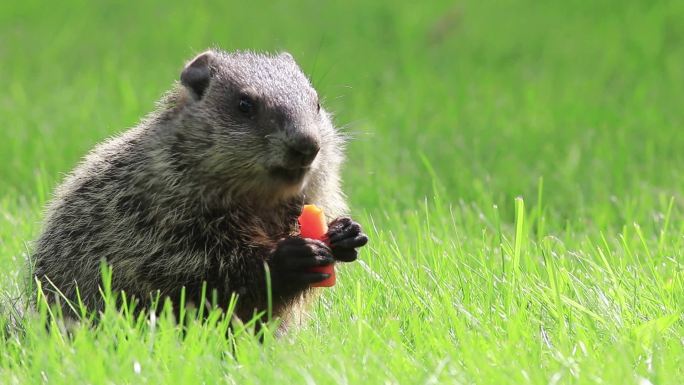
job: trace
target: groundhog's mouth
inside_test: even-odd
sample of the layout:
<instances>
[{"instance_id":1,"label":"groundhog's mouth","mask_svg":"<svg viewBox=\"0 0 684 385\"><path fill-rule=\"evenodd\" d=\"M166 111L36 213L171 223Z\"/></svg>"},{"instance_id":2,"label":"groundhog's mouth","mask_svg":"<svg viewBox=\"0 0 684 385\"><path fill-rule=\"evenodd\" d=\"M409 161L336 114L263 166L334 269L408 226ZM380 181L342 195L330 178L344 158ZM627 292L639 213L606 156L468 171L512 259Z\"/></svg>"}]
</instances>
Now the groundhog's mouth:
<instances>
[{"instance_id":1,"label":"groundhog's mouth","mask_svg":"<svg viewBox=\"0 0 684 385\"><path fill-rule=\"evenodd\" d=\"M310 167L287 168L281 166L277 166L269 169L269 174L273 177L288 183L297 183L301 182L304 177L310 169Z\"/></svg>"}]
</instances>

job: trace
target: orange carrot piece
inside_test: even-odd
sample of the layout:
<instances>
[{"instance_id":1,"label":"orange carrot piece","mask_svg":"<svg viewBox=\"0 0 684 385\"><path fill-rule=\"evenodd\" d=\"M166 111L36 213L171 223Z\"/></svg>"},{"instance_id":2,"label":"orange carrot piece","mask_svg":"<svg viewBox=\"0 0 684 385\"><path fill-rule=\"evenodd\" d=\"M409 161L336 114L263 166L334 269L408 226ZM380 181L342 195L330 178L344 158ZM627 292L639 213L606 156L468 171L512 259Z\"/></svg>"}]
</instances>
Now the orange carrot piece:
<instances>
[{"instance_id":1,"label":"orange carrot piece","mask_svg":"<svg viewBox=\"0 0 684 385\"><path fill-rule=\"evenodd\" d=\"M323 210L314 205L304 205L302 212L298 219L300 227L300 233L302 237L307 238L320 240L327 243L326 234L328 230ZM336 279L334 265L332 264L327 266L313 267L310 271L330 274L330 277L320 282L313 284L312 287L330 287L334 286Z\"/></svg>"}]
</instances>

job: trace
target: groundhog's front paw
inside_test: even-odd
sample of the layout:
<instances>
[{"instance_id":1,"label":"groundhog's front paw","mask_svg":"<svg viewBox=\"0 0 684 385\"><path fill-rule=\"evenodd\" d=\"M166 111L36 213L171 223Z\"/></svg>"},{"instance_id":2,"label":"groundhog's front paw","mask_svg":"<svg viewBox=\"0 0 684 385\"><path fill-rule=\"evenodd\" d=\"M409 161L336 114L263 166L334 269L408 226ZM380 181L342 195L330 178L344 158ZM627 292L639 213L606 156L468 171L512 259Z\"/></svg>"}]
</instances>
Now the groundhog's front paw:
<instances>
[{"instance_id":1,"label":"groundhog's front paw","mask_svg":"<svg viewBox=\"0 0 684 385\"><path fill-rule=\"evenodd\" d=\"M275 250L268 261L271 277L273 290L276 295L289 295L329 278L329 274L309 271L312 267L331 265L334 261L333 254L329 247L321 241L296 237L288 237L278 242Z\"/></svg>"},{"instance_id":2,"label":"groundhog's front paw","mask_svg":"<svg viewBox=\"0 0 684 385\"><path fill-rule=\"evenodd\" d=\"M357 248L367 245L368 239L367 235L363 233L360 224L347 217L340 217L330 223L327 235L334 258L339 261L348 262L356 260L358 253Z\"/></svg>"}]
</instances>

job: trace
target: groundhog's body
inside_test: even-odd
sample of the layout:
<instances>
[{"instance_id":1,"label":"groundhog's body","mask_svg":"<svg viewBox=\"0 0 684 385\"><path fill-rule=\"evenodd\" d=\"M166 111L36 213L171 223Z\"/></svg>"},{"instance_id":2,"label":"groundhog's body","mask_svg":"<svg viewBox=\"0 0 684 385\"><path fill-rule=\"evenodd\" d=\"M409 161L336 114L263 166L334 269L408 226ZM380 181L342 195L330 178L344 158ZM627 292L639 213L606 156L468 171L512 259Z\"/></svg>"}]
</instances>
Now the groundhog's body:
<instances>
[{"instance_id":1,"label":"groundhog's body","mask_svg":"<svg viewBox=\"0 0 684 385\"><path fill-rule=\"evenodd\" d=\"M113 267L112 287L138 299L146 308L156 292L177 302L184 286L187 300L198 302L204 281L210 294L215 289L220 306L226 306L233 292L239 295L236 316L246 320L256 311L265 310L267 301L265 265L269 265L274 282L274 313L287 318L289 310L316 279L305 273L311 265L331 263L331 251L318 244L300 244L296 236L296 218L305 202L322 206L330 220L344 214L346 205L338 183L343 141L317 103L315 93L289 55L269 56L246 53L230 54L210 51L198 57L184 69L180 84L162 100L157 111L133 129L96 147L59 187L48 210L43 231L35 247L35 274L51 302L57 299L56 288L73 302L77 299L76 289L89 310L101 310L101 261ZM310 140L318 153L312 161L306 150L291 150L304 140Z\"/></svg>"}]
</instances>

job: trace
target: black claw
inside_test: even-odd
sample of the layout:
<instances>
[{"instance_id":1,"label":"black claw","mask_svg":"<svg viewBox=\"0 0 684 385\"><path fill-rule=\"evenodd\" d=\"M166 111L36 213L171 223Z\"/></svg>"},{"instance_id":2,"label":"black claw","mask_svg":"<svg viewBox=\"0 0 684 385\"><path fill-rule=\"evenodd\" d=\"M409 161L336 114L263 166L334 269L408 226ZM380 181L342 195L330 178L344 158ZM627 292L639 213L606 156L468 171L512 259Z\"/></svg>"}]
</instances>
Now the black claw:
<instances>
[{"instance_id":1,"label":"black claw","mask_svg":"<svg viewBox=\"0 0 684 385\"><path fill-rule=\"evenodd\" d=\"M334 261L333 255L327 254L325 255L318 255L311 258L300 258L292 261L289 265L292 270L305 270L313 267L331 265Z\"/></svg>"},{"instance_id":2,"label":"black claw","mask_svg":"<svg viewBox=\"0 0 684 385\"><path fill-rule=\"evenodd\" d=\"M335 253L335 257L338 261L345 262L352 262L356 260L358 256L358 253L356 249L350 248L352 249L338 249L334 251Z\"/></svg>"},{"instance_id":3,"label":"black claw","mask_svg":"<svg viewBox=\"0 0 684 385\"><path fill-rule=\"evenodd\" d=\"M296 237L290 237L280 241L268 261L272 279L274 296L281 298L290 298L313 284L329 278L329 274L309 271L314 267L330 265L335 259L331 249L324 242Z\"/></svg>"},{"instance_id":4,"label":"black claw","mask_svg":"<svg viewBox=\"0 0 684 385\"><path fill-rule=\"evenodd\" d=\"M339 241L332 245L334 249L335 248L357 248L366 245L368 241L368 237L364 234L360 234L352 238L346 238Z\"/></svg>"},{"instance_id":5,"label":"black claw","mask_svg":"<svg viewBox=\"0 0 684 385\"><path fill-rule=\"evenodd\" d=\"M350 262L356 260L358 253L356 248L361 247L367 244L368 238L362 231L360 224L347 217L339 217L330 224L327 236L335 258L336 260L344 262Z\"/></svg>"},{"instance_id":6,"label":"black claw","mask_svg":"<svg viewBox=\"0 0 684 385\"><path fill-rule=\"evenodd\" d=\"M331 223L327 236L332 245L342 239L353 237L357 235L361 232L361 227L358 223L351 220L350 218L345 217L337 220Z\"/></svg>"},{"instance_id":7,"label":"black claw","mask_svg":"<svg viewBox=\"0 0 684 385\"><path fill-rule=\"evenodd\" d=\"M347 226L353 222L353 220L349 217L339 217L329 224L329 229L342 228Z\"/></svg>"},{"instance_id":8,"label":"black claw","mask_svg":"<svg viewBox=\"0 0 684 385\"><path fill-rule=\"evenodd\" d=\"M319 282L328 278L329 278L330 274L318 272L300 272L298 273L290 273L283 276L284 280L291 286L296 287L307 286L313 283Z\"/></svg>"},{"instance_id":9,"label":"black claw","mask_svg":"<svg viewBox=\"0 0 684 385\"><path fill-rule=\"evenodd\" d=\"M308 285L320 282L325 280L329 278L331 274L315 272L310 272L308 273L303 273L299 275L300 282Z\"/></svg>"}]
</instances>

